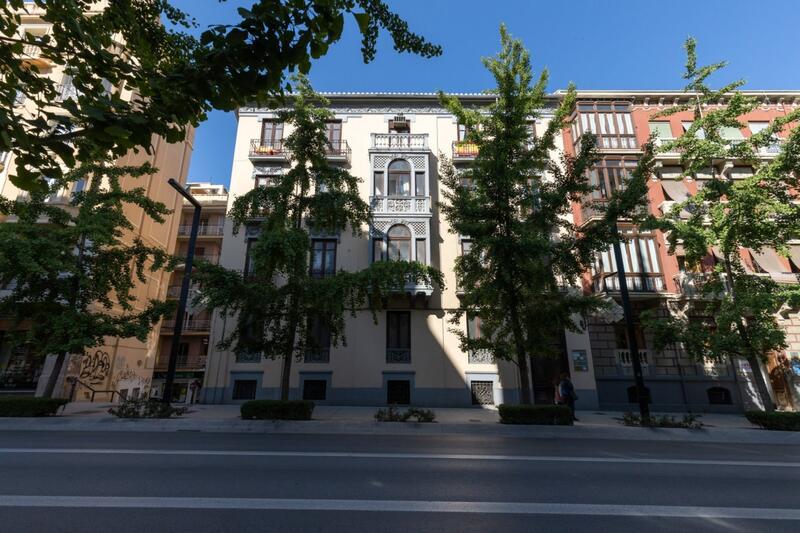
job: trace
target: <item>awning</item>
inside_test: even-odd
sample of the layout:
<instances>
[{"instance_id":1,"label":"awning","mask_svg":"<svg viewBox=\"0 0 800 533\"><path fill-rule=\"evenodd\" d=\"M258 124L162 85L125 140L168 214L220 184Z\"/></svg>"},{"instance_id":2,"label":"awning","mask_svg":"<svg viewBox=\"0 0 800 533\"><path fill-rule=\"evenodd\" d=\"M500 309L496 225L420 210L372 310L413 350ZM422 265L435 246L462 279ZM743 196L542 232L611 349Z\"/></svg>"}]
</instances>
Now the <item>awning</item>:
<instances>
[{"instance_id":1,"label":"awning","mask_svg":"<svg viewBox=\"0 0 800 533\"><path fill-rule=\"evenodd\" d=\"M789 245L789 251L790 257L792 261L796 267L800 268L800 245Z\"/></svg>"},{"instance_id":2,"label":"awning","mask_svg":"<svg viewBox=\"0 0 800 533\"><path fill-rule=\"evenodd\" d=\"M683 180L667 179L662 179L661 184L664 191L670 200L677 202L684 202L690 195L685 183Z\"/></svg>"},{"instance_id":3,"label":"awning","mask_svg":"<svg viewBox=\"0 0 800 533\"><path fill-rule=\"evenodd\" d=\"M769 273L779 273L786 272L787 268L782 263L780 258L774 250L765 248L758 252L752 249L748 249L755 261L762 270Z\"/></svg>"}]
</instances>

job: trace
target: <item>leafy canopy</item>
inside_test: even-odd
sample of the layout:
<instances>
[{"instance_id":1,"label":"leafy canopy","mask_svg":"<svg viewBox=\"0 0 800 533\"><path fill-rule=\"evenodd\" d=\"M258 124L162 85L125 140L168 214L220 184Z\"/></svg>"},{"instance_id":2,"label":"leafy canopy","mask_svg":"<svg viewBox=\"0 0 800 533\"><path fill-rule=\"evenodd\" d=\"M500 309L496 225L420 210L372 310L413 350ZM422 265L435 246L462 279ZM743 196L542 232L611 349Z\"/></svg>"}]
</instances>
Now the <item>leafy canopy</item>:
<instances>
[{"instance_id":1,"label":"leafy canopy","mask_svg":"<svg viewBox=\"0 0 800 533\"><path fill-rule=\"evenodd\" d=\"M544 100L548 75L546 69L534 81L528 51L501 26L501 52L495 57L482 59L497 83L495 88L487 92L495 96L494 102L482 110L465 108L457 98L441 94L441 100L467 128L467 142L477 145L479 154L467 168L457 169L448 161L442 167L445 201L439 206L455 234L468 236L472 247L456 260L455 270L459 288L463 290L460 305L451 322L458 324L464 315L481 317L481 338L471 338L460 328L455 329L464 350L490 350L496 358L515 361L520 367L525 392L527 357L546 354L563 327L574 329L573 315L585 314L602 306L600 298L573 289L596 255L617 238L613 223L643 207L648 167L652 165L652 153L648 144L639 166L622 189L603 204L604 222L583 228L576 227L571 220L572 202L582 202L593 190L587 178L587 171L598 157L590 134L582 142L579 154L557 156L556 140L566 125L576 101L576 90L570 86L541 135L532 136L530 129L548 103Z\"/></svg>"},{"instance_id":2,"label":"leafy canopy","mask_svg":"<svg viewBox=\"0 0 800 533\"><path fill-rule=\"evenodd\" d=\"M323 56L342 36L346 15L354 15L362 36L362 55L365 63L374 59L379 31L384 28L392 38L395 50L429 57L441 54L441 49L409 30L408 25L380 0L255 0L250 9L238 8L239 21L232 25L213 25L195 37L193 19L164 0L113 0L102 11L93 10L94 0L9 0L0 5L0 147L0 152L14 151L17 165L11 181L22 190L47 190L45 177L64 179L77 162L94 165L123 155L132 149L150 149L152 137L158 135L173 143L185 138L188 125L197 126L211 109L230 110L252 102L269 102L292 89L285 76L289 71L309 72L312 60ZM40 12L52 29L46 36L21 32L24 14ZM53 68L62 69L69 77L64 80L76 89L42 75ZM23 98L35 102L36 113L21 116L17 103ZM52 66L37 66L34 57L45 57Z\"/></svg>"}]
</instances>

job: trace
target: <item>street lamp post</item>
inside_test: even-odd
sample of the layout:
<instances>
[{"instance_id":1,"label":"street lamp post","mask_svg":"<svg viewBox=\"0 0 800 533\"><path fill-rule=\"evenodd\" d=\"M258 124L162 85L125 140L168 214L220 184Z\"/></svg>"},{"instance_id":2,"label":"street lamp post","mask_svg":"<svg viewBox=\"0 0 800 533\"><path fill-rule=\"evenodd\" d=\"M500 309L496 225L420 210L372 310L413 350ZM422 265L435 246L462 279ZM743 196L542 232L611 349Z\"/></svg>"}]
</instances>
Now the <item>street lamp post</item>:
<instances>
[{"instance_id":1,"label":"street lamp post","mask_svg":"<svg viewBox=\"0 0 800 533\"><path fill-rule=\"evenodd\" d=\"M616 262L617 272L624 317L627 332L630 355L635 381L635 384L642 423L645 424L649 422L650 415L648 402L649 398L645 394L645 389L641 364L639 356L638 344L633 319L624 266L619 237L619 233L616 224L614 224L615 239L613 244L614 254Z\"/></svg>"},{"instance_id":2,"label":"street lamp post","mask_svg":"<svg viewBox=\"0 0 800 533\"><path fill-rule=\"evenodd\" d=\"M162 402L171 404L172 392L182 331L184 323L184 316L187 304L195 246L198 232L201 212L201 205L191 194L174 179L170 178L168 182L174 189L193 205L194 210L187 254L185 260L185 265L175 323L166 379L162 396Z\"/></svg>"}]
</instances>

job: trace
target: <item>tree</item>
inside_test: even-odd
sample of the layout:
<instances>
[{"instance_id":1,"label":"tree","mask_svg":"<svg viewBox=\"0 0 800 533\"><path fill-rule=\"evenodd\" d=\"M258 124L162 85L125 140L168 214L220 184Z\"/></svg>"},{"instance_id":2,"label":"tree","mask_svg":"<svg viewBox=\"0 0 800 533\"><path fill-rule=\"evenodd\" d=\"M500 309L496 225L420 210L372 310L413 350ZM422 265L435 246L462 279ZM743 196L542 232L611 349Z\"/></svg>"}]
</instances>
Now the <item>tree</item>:
<instances>
[{"instance_id":1,"label":"tree","mask_svg":"<svg viewBox=\"0 0 800 533\"><path fill-rule=\"evenodd\" d=\"M756 108L759 102L739 91L744 82L739 80L714 91L706 84L709 76L724 67L725 63L697 66L696 41L690 37L685 44L687 55L685 92L692 96L691 103L671 108L661 114L665 116L692 110L695 120L683 136L662 146L664 152L680 152L684 174L690 176L709 171L718 161L737 161L753 167L753 176L734 180L717 173L697 194L678 204L650 225L666 232L672 252L680 242L685 250L687 267L700 269L702 261L713 248L720 260L715 269L700 280L700 296L682 314L666 319L649 318L650 327L656 334L656 344L680 343L689 355L699 360L725 361L744 357L752 368L758 393L766 410L773 410L761 365L768 353L786 348L785 333L774 318L786 306L794 307L800 303L800 289L795 285L783 285L767 277L748 272L742 261L740 249L773 249L788 256L788 241L800 237L800 181L800 128L791 130L777 157L769 161L758 157L759 150L775 143L778 132L789 132L791 124L800 119L800 110L776 118L768 128L744 140L732 140L724 135L726 128L743 129L740 117Z\"/></svg>"},{"instance_id":2,"label":"tree","mask_svg":"<svg viewBox=\"0 0 800 533\"><path fill-rule=\"evenodd\" d=\"M320 57L341 38L347 13L354 15L362 36L362 55L366 63L374 58L380 29L385 29L393 39L395 50L429 57L441 54L441 49L409 31L407 23L389 10L382 0L256 0L250 9L239 8L240 21L234 25L213 25L196 37L189 32L196 24L167 0L113 0L100 12L91 10L95 0L9 0L0 6L0 147L0 152L14 152L18 166L10 181L23 190L44 192L47 188L45 177L63 180L76 164L99 164L138 149L149 150L153 135L158 135L173 143L184 139L188 125L197 126L211 109L232 110L251 102L267 102L292 89L286 81L286 71L309 72L312 60ZM44 12L42 18L53 27L47 35L20 34L21 12L33 9ZM65 71L67 85L42 75L31 59L41 55ZM21 98L34 100L38 109L34 117L20 116L14 105Z\"/></svg>"},{"instance_id":3,"label":"tree","mask_svg":"<svg viewBox=\"0 0 800 533\"><path fill-rule=\"evenodd\" d=\"M201 264L195 277L204 288L198 298L207 308L238 316L237 327L219 344L222 349L232 348L236 354L262 353L267 359L282 359L281 399L288 399L290 371L293 359L302 357L307 351L321 349L311 331L315 325L329 331L332 344L345 343L345 316L367 306L375 313L393 293L401 292L408 282L443 286L441 274L430 267L414 262L397 261L373 263L369 268L356 272L327 272L321 277L313 273L310 264L311 234L337 235L348 229L358 236L370 220L369 205L361 199L358 190L360 180L327 160L328 144L325 123L334 117L325 107L329 102L314 93L305 79L300 78L297 94L292 97L292 108L279 111L278 118L294 128L283 144L293 159L293 166L272 184L256 188L235 200L228 216L234 223L234 235L241 226L256 223L261 231L256 241L250 248L248 272L231 271L217 265Z\"/></svg>"},{"instance_id":4,"label":"tree","mask_svg":"<svg viewBox=\"0 0 800 533\"><path fill-rule=\"evenodd\" d=\"M481 318L482 330L480 338L470 338L459 328L454 330L464 351L489 350L495 358L514 362L519 368L522 403L530 403L529 357L551 355L553 342L564 328L575 329L574 314L588 314L604 305L600 298L573 288L592 263L595 254L616 240L615 222L643 206L648 166L653 165L649 145L636 171L623 189L612 196L604 209L604 222L579 229L571 221L571 204L583 201L592 191L586 172L597 158L592 135L586 136L576 157L564 155L559 161L550 157L576 101L576 91L570 87L541 137L531 136L530 126L544 107L548 73L544 70L534 84L528 51L501 26L502 51L495 57L482 60L496 81L495 101L485 109L465 109L457 98L440 94L443 103L467 129L467 142L477 144L478 154L471 166L459 172L448 161L442 166L445 202L439 206L454 233L470 236L471 248L456 260L455 271L463 295L451 323L458 324L464 315Z\"/></svg>"},{"instance_id":5,"label":"tree","mask_svg":"<svg viewBox=\"0 0 800 533\"><path fill-rule=\"evenodd\" d=\"M171 266L170 257L160 248L148 246L138 239L124 239L125 233L135 228L125 216L126 206L137 206L154 221L161 222L168 211L164 205L148 199L143 188L123 190L119 180L125 176L139 177L153 171L151 167L94 167L86 165L72 171L61 180L52 181L47 193L33 191L27 201L0 200L0 207L17 218L15 222L0 224L0 285L9 290L0 300L0 315L12 318L12 341L19 343L28 343L39 358L54 353L58 354L45 395L51 395L67 354L83 354L86 349L104 344L106 337L137 338L143 342L152 328L161 318L172 311L171 303L151 301L138 308L131 292L137 282L146 282L146 271L155 271ZM49 204L48 197L76 179L88 182L88 188L74 194L70 207L62 208Z\"/></svg>"}]
</instances>

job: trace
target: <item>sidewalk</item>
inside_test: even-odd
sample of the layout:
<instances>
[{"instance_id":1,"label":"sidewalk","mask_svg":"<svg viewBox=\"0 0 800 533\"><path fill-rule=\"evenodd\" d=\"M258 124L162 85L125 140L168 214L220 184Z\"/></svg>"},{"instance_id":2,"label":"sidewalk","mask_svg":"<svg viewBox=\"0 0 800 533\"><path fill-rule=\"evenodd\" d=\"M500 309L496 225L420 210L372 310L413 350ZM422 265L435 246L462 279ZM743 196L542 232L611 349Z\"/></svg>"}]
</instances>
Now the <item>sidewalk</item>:
<instances>
[{"instance_id":1,"label":"sidewalk","mask_svg":"<svg viewBox=\"0 0 800 533\"><path fill-rule=\"evenodd\" d=\"M579 420L574 426L520 426L499 424L496 408L434 408L438 422L429 424L376 422L373 417L377 407L317 406L312 421L256 421L239 419L239 405L194 405L181 418L136 420L119 419L107 413L110 404L80 402L69 404L62 415L49 418L0 418L0 431L29 430L46 431L181 431L276 433L390 434L407 435L430 435L451 434L530 438L560 439L564 438L715 442L767 444L800 444L800 432L769 432L753 427L742 415L705 414L700 418L706 427L698 430L625 427L620 422L623 413L583 411L577 413Z\"/></svg>"}]
</instances>

